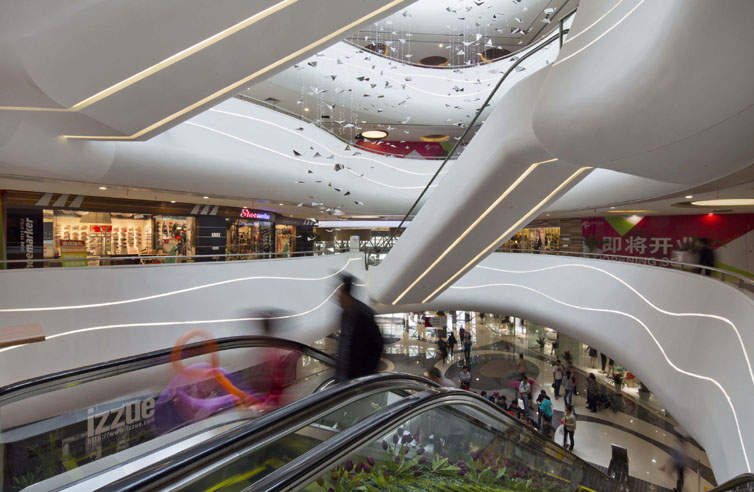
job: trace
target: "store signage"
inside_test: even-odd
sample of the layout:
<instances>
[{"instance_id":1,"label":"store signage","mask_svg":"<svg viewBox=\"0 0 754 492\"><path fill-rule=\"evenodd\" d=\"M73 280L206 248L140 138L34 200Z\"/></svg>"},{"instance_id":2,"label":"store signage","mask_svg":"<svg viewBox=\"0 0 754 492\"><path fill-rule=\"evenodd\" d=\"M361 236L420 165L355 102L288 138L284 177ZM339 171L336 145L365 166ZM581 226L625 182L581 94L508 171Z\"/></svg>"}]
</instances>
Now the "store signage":
<instances>
[{"instance_id":1,"label":"store signage","mask_svg":"<svg viewBox=\"0 0 754 492\"><path fill-rule=\"evenodd\" d=\"M42 267L43 263L31 261L43 258L43 222L41 210L21 210L7 209L7 260L28 260L24 263L9 263L7 268L35 268Z\"/></svg>"},{"instance_id":2,"label":"store signage","mask_svg":"<svg viewBox=\"0 0 754 492\"><path fill-rule=\"evenodd\" d=\"M271 220L271 215L267 213L256 212L252 212L247 209L243 209L240 215L241 218L248 218L264 220Z\"/></svg>"},{"instance_id":3,"label":"store signage","mask_svg":"<svg viewBox=\"0 0 754 492\"><path fill-rule=\"evenodd\" d=\"M62 267L78 267L87 266L88 262L86 261L87 255L86 242L79 240L60 240L61 258L65 260L76 259L76 261L62 261Z\"/></svg>"},{"instance_id":4,"label":"store signage","mask_svg":"<svg viewBox=\"0 0 754 492\"><path fill-rule=\"evenodd\" d=\"M211 233L211 237L213 238L217 238L221 237L221 233L217 232L213 232L215 233Z\"/></svg>"},{"instance_id":5,"label":"store signage","mask_svg":"<svg viewBox=\"0 0 754 492\"><path fill-rule=\"evenodd\" d=\"M91 439L96 437L100 440L111 432L113 436L118 433L124 433L129 432L138 427L148 424L153 417L155 412L155 405L156 401L153 397L145 400L132 402L120 407L97 415L92 415L95 409L89 409L90 416L87 420L87 437Z\"/></svg>"},{"instance_id":6,"label":"store signage","mask_svg":"<svg viewBox=\"0 0 754 492\"><path fill-rule=\"evenodd\" d=\"M112 231L112 225L90 225L90 232L95 233L111 233Z\"/></svg>"}]
</instances>

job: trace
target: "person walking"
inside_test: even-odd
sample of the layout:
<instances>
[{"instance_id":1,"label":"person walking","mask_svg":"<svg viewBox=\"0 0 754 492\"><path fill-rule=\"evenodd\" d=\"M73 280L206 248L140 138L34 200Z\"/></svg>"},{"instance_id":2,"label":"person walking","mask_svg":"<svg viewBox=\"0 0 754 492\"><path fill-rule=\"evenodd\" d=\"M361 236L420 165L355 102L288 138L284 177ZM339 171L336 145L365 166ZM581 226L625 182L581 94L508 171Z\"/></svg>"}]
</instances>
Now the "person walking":
<instances>
[{"instance_id":1,"label":"person walking","mask_svg":"<svg viewBox=\"0 0 754 492\"><path fill-rule=\"evenodd\" d=\"M549 397L545 396L540 405L539 409L542 416L542 420L551 423L553 414L552 407L552 403Z\"/></svg>"},{"instance_id":2,"label":"person walking","mask_svg":"<svg viewBox=\"0 0 754 492\"><path fill-rule=\"evenodd\" d=\"M448 345L441 335L438 339L438 356L444 365L446 364L448 356Z\"/></svg>"},{"instance_id":3,"label":"person walking","mask_svg":"<svg viewBox=\"0 0 754 492\"><path fill-rule=\"evenodd\" d=\"M714 250L709 246L710 242L708 238L701 238L699 241L699 246L697 250L699 264L702 266L715 267L715 255ZM698 271L703 275L708 276L712 275L711 274L711 270L703 268Z\"/></svg>"},{"instance_id":4,"label":"person walking","mask_svg":"<svg viewBox=\"0 0 754 492\"><path fill-rule=\"evenodd\" d=\"M448 343L449 354L452 360L452 358L454 354L454 351L455 345L457 344L457 340L455 337L454 333L451 331L447 341Z\"/></svg>"},{"instance_id":5,"label":"person walking","mask_svg":"<svg viewBox=\"0 0 754 492\"><path fill-rule=\"evenodd\" d=\"M587 378L587 405L588 409L592 412L597 412L597 384L596 377L591 372Z\"/></svg>"},{"instance_id":6,"label":"person walking","mask_svg":"<svg viewBox=\"0 0 754 492\"><path fill-rule=\"evenodd\" d=\"M526 376L526 363L524 359L524 354L519 352L519 356L516 363L516 376L519 378Z\"/></svg>"},{"instance_id":7,"label":"person walking","mask_svg":"<svg viewBox=\"0 0 754 492\"><path fill-rule=\"evenodd\" d=\"M553 367L553 383L554 395L557 400L560 395L560 388L562 383L563 375L563 369L562 364L560 359L558 359Z\"/></svg>"},{"instance_id":8,"label":"person walking","mask_svg":"<svg viewBox=\"0 0 754 492\"><path fill-rule=\"evenodd\" d=\"M342 273L338 303L342 309L340 336L336 366L336 380L340 382L376 373L379 361L384 345L383 337L375 320L373 310L365 304L354 297L351 292L354 277Z\"/></svg>"},{"instance_id":9,"label":"person walking","mask_svg":"<svg viewBox=\"0 0 754 492\"><path fill-rule=\"evenodd\" d=\"M529 413L529 393L531 389L531 385L525 375L521 377L518 388L518 396L522 402L522 406L525 416L528 417Z\"/></svg>"},{"instance_id":10,"label":"person walking","mask_svg":"<svg viewBox=\"0 0 754 492\"><path fill-rule=\"evenodd\" d=\"M563 423L564 427L564 441L563 446L565 449L574 450L574 435L576 427L576 418L572 404L566 406L566 411ZM570 435L570 448L567 444Z\"/></svg>"},{"instance_id":11,"label":"person walking","mask_svg":"<svg viewBox=\"0 0 754 492\"><path fill-rule=\"evenodd\" d=\"M464 365L459 375L460 383L462 389L470 390L470 385L472 377L469 369L468 365Z\"/></svg>"},{"instance_id":12,"label":"person walking","mask_svg":"<svg viewBox=\"0 0 754 492\"><path fill-rule=\"evenodd\" d=\"M471 351L472 341L470 332L465 332L463 340L464 348L464 356L466 360L466 364L470 364L471 360Z\"/></svg>"},{"instance_id":13,"label":"person walking","mask_svg":"<svg viewBox=\"0 0 754 492\"><path fill-rule=\"evenodd\" d=\"M567 406L571 406L576 382L575 377L570 371L567 371L565 376L564 389L564 402Z\"/></svg>"}]
</instances>

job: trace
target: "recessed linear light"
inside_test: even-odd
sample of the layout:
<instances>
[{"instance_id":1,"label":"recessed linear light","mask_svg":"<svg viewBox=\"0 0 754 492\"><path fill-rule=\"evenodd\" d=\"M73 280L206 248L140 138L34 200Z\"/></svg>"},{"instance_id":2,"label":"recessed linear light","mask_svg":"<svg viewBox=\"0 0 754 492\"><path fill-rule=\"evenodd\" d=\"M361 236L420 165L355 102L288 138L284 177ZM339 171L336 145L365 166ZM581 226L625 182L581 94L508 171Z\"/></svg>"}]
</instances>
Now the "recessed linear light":
<instances>
[{"instance_id":1,"label":"recessed linear light","mask_svg":"<svg viewBox=\"0 0 754 492\"><path fill-rule=\"evenodd\" d=\"M359 134L357 138L360 138L372 140L377 140L386 138L388 136L388 132L381 130L368 130Z\"/></svg>"},{"instance_id":2,"label":"recessed linear light","mask_svg":"<svg viewBox=\"0 0 754 492\"><path fill-rule=\"evenodd\" d=\"M130 86L216 43L299 1L297 0L284 0L261 11L244 20L185 49L101 91L79 102L68 108L22 107L0 106L0 110L19 111L77 112Z\"/></svg>"},{"instance_id":3,"label":"recessed linear light","mask_svg":"<svg viewBox=\"0 0 754 492\"><path fill-rule=\"evenodd\" d=\"M305 106L304 111L306 112L310 111L308 107L307 109Z\"/></svg>"},{"instance_id":4,"label":"recessed linear light","mask_svg":"<svg viewBox=\"0 0 754 492\"><path fill-rule=\"evenodd\" d=\"M175 200L171 200L170 202L171 204L175 204L177 202Z\"/></svg>"},{"instance_id":5,"label":"recessed linear light","mask_svg":"<svg viewBox=\"0 0 754 492\"><path fill-rule=\"evenodd\" d=\"M692 205L697 206L703 207L716 206L750 206L754 205L754 199L746 198L736 198L732 199L720 199L704 200L691 202Z\"/></svg>"},{"instance_id":6,"label":"recessed linear light","mask_svg":"<svg viewBox=\"0 0 754 492\"><path fill-rule=\"evenodd\" d=\"M209 196L203 196L203 199L209 199Z\"/></svg>"},{"instance_id":7,"label":"recessed linear light","mask_svg":"<svg viewBox=\"0 0 754 492\"><path fill-rule=\"evenodd\" d=\"M650 210L640 210L636 209L638 210L610 210L606 212L609 213L615 213L630 214L647 213L651 213L654 211Z\"/></svg>"},{"instance_id":8,"label":"recessed linear light","mask_svg":"<svg viewBox=\"0 0 754 492\"><path fill-rule=\"evenodd\" d=\"M421 136L419 139L424 142L445 142L449 141L450 137L447 135L432 134L432 135Z\"/></svg>"},{"instance_id":9,"label":"recessed linear light","mask_svg":"<svg viewBox=\"0 0 754 492\"><path fill-rule=\"evenodd\" d=\"M280 206L284 206L286 204L282 203L279 203Z\"/></svg>"},{"instance_id":10,"label":"recessed linear light","mask_svg":"<svg viewBox=\"0 0 754 492\"><path fill-rule=\"evenodd\" d=\"M276 61L240 80L229 85L174 113L130 135L93 135L61 135L62 138L69 139L100 140L134 140L211 101L230 92L271 71L305 53L324 44L333 39L339 38L342 34L350 31L356 26L365 22L402 3L407 0L394 0L389 3L336 30L325 36Z\"/></svg>"},{"instance_id":11,"label":"recessed linear light","mask_svg":"<svg viewBox=\"0 0 754 492\"><path fill-rule=\"evenodd\" d=\"M685 199L692 199L693 197L693 195L687 195L686 194Z\"/></svg>"},{"instance_id":12,"label":"recessed linear light","mask_svg":"<svg viewBox=\"0 0 754 492\"><path fill-rule=\"evenodd\" d=\"M107 190L107 187L103 186L101 186L97 189L102 190Z\"/></svg>"}]
</instances>

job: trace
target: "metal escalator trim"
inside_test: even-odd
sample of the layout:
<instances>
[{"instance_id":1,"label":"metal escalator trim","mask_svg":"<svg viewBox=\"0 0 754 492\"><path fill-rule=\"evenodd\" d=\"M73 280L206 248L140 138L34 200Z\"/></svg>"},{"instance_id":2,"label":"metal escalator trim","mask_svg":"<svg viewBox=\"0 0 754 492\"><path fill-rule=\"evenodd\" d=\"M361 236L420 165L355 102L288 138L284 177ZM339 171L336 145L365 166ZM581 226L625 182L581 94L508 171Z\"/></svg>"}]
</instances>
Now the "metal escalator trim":
<instances>
[{"instance_id":1,"label":"metal escalator trim","mask_svg":"<svg viewBox=\"0 0 754 492\"><path fill-rule=\"evenodd\" d=\"M536 433L492 403L476 394L465 390L446 388L434 388L405 398L370 416L338 435L308 451L292 461L243 490L243 492L274 492L294 490L305 486L318 478L335 463L340 461L366 444L392 430L401 423L426 411L455 404L470 406L498 419L505 419L522 427L532 434ZM609 476L580 458L541 436L534 436L539 440L562 450L572 461L609 481L614 482Z\"/></svg>"},{"instance_id":2,"label":"metal escalator trim","mask_svg":"<svg viewBox=\"0 0 754 492\"><path fill-rule=\"evenodd\" d=\"M437 387L436 383L419 376L396 373L384 373L356 379L348 383L338 384L324 391L308 396L199 444L98 489L99 492L149 491L176 482L200 470L203 477L223 464L307 425L319 419L337 409L371 394L386 390L424 390L428 387Z\"/></svg>"},{"instance_id":3,"label":"metal escalator trim","mask_svg":"<svg viewBox=\"0 0 754 492\"><path fill-rule=\"evenodd\" d=\"M709 492L720 492L740 490L737 488L742 485L749 484L754 484L754 474L750 473L745 473L735 477L720 485L710 490ZM739 489L742 490L748 490L746 489Z\"/></svg>"},{"instance_id":4,"label":"metal escalator trim","mask_svg":"<svg viewBox=\"0 0 754 492\"><path fill-rule=\"evenodd\" d=\"M0 388L0 407L16 401L75 385L124 374L146 368L170 363L172 347L145 353L54 373L10 384ZM213 342L217 344L218 351L222 351L241 348L255 348L268 347L285 349L300 352L330 366L335 366L335 359L330 355L302 343L278 338L258 336L236 336L189 344L184 347L183 358L190 358L208 353Z\"/></svg>"}]
</instances>

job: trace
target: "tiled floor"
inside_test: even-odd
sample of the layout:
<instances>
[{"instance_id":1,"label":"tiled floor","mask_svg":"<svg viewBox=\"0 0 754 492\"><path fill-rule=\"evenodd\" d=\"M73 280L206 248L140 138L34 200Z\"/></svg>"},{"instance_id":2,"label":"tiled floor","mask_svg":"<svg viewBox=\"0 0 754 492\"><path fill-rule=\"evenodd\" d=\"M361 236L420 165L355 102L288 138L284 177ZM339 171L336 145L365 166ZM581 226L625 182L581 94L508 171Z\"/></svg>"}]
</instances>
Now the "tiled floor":
<instances>
[{"instance_id":1,"label":"tiled floor","mask_svg":"<svg viewBox=\"0 0 754 492\"><path fill-rule=\"evenodd\" d=\"M678 432L674 429L672 420L656 413L651 406L660 406L659 401L647 406L629 405L627 413L605 410L596 414L588 412L583 396L575 396L573 401L578 420L574 453L597 466L608 467L611 454L610 443L628 448L630 476L648 482L639 486L643 490L673 489L676 477L660 469L670 461L669 449L679 447ZM513 397L509 376L515 364L516 353L524 352L530 378L535 379L534 395L543 387L552 398L552 375L550 361L540 352L528 350L525 343L506 333L499 328L467 323L467 329L471 329L475 339L473 354L472 387L473 391L502 392ZM416 330L405 331L402 325L395 323L382 323L381 327L387 340L384 357L394 371L418 374L435 365L451 380L457 381L463 355L458 346L451 361L444 364L437 359L437 345L434 331L429 329L426 334L430 341L416 339ZM684 491L697 491L696 459L700 462L702 491L712 487L713 478L705 452L692 442L684 444L693 469L687 467ZM314 346L329 351L335 351L336 340L325 339ZM556 417L564 411L563 398L553 401ZM562 443L562 433L558 432L555 437L556 442Z\"/></svg>"}]
</instances>

